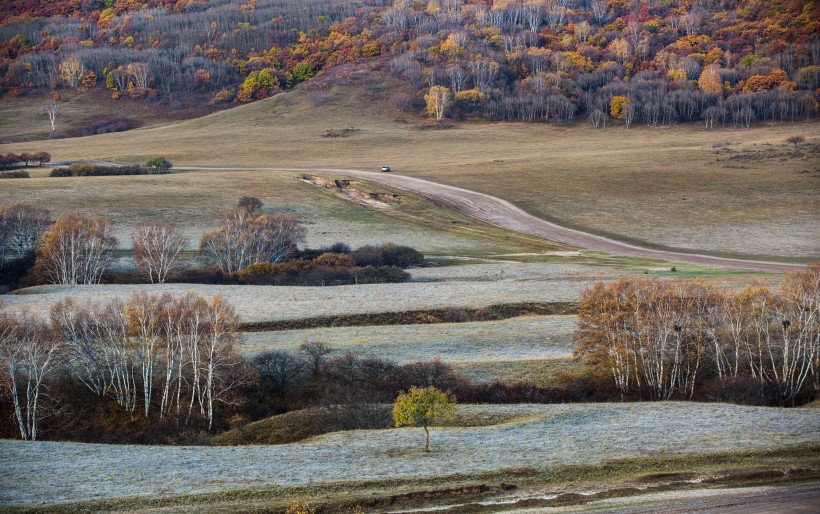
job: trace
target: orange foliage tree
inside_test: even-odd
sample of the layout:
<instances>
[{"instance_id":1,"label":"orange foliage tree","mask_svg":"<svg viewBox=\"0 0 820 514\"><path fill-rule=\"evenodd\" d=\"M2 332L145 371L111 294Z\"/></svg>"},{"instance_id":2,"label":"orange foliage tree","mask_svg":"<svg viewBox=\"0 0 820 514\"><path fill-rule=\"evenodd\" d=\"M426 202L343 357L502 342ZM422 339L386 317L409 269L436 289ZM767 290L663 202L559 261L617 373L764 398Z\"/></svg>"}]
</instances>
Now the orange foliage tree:
<instances>
[{"instance_id":1,"label":"orange foliage tree","mask_svg":"<svg viewBox=\"0 0 820 514\"><path fill-rule=\"evenodd\" d=\"M72 213L61 215L50 228L41 235L37 250L36 266L39 276L55 284L93 284L98 283L111 262L117 243L110 221L97 217L85 217Z\"/></svg>"},{"instance_id":2,"label":"orange foliage tree","mask_svg":"<svg viewBox=\"0 0 820 514\"><path fill-rule=\"evenodd\" d=\"M724 381L747 377L762 390L775 387L782 402L793 402L807 383L820 390L820 262L786 275L778 291L760 286L751 286L737 292L727 294L697 281L662 281L655 279L624 279L607 284L597 283L581 295L575 354L586 358L591 367L611 376L622 397L648 394L652 399L691 398L696 386L710 376Z\"/></svg>"}]
</instances>

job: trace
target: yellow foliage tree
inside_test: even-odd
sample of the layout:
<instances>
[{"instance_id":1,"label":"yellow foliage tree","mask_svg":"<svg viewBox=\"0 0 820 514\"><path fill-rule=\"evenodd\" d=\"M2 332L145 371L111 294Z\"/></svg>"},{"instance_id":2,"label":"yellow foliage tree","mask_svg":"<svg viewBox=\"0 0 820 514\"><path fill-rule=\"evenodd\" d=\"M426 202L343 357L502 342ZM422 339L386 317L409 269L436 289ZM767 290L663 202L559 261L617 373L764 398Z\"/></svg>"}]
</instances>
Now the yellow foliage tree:
<instances>
[{"instance_id":1,"label":"yellow foliage tree","mask_svg":"<svg viewBox=\"0 0 820 514\"><path fill-rule=\"evenodd\" d=\"M63 61L59 66L59 70L62 78L71 88L76 88L80 82L85 72L85 69L82 60L76 55L71 55Z\"/></svg>"},{"instance_id":2,"label":"yellow foliage tree","mask_svg":"<svg viewBox=\"0 0 820 514\"><path fill-rule=\"evenodd\" d=\"M111 262L117 243L111 224L106 220L98 217L88 218L69 212L59 217L48 231L43 233L40 239L37 251L36 267L38 275L49 282L56 284L96 284Z\"/></svg>"},{"instance_id":3,"label":"yellow foliage tree","mask_svg":"<svg viewBox=\"0 0 820 514\"><path fill-rule=\"evenodd\" d=\"M422 426L426 434L424 452L429 452L429 426L437 421L451 417L455 410L456 400L453 394L449 392L443 392L431 386L424 388L411 387L407 392L400 393L394 403L393 410L394 423L396 427L407 426Z\"/></svg>"},{"instance_id":4,"label":"yellow foliage tree","mask_svg":"<svg viewBox=\"0 0 820 514\"><path fill-rule=\"evenodd\" d=\"M451 97L449 88L441 86L431 86L428 93L425 97L428 112L431 116L435 116L437 120L441 120L449 103Z\"/></svg>"},{"instance_id":5,"label":"yellow foliage tree","mask_svg":"<svg viewBox=\"0 0 820 514\"><path fill-rule=\"evenodd\" d=\"M472 109L478 108L488 100L489 96L475 88L466 90L458 92L455 96L455 100L457 104L465 108Z\"/></svg>"},{"instance_id":6,"label":"yellow foliage tree","mask_svg":"<svg viewBox=\"0 0 820 514\"><path fill-rule=\"evenodd\" d=\"M610 113L613 118L618 119L623 119L626 106L632 102L629 98L622 96L614 96L611 101L610 106Z\"/></svg>"},{"instance_id":7,"label":"yellow foliage tree","mask_svg":"<svg viewBox=\"0 0 820 514\"><path fill-rule=\"evenodd\" d=\"M704 68L698 80L698 85L703 92L718 95L722 95L723 91L723 87L720 75L716 66L715 65Z\"/></svg>"}]
</instances>

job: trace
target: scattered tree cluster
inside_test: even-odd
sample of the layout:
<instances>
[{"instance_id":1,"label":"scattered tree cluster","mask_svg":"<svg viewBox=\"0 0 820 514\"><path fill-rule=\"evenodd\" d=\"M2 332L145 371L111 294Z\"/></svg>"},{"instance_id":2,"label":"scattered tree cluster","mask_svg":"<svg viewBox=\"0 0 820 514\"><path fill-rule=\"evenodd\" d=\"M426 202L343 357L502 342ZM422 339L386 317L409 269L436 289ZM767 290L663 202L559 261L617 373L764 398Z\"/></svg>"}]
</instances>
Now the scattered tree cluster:
<instances>
[{"instance_id":1,"label":"scattered tree cluster","mask_svg":"<svg viewBox=\"0 0 820 514\"><path fill-rule=\"evenodd\" d=\"M299 244L305 241L305 229L297 217L287 214L269 214L258 212L249 212L245 207L238 207L222 214L220 227L201 236L200 251L207 264L218 269L223 273L235 273L255 264L264 263L276 264L287 260L296 254Z\"/></svg>"},{"instance_id":2,"label":"scattered tree cluster","mask_svg":"<svg viewBox=\"0 0 820 514\"><path fill-rule=\"evenodd\" d=\"M391 30L383 38L391 41L392 55L390 71L426 100L428 111L432 117L481 117L506 120L570 122L584 116L594 127L603 128L612 118L628 126L634 121L653 126L704 120L709 128L716 123L746 126L755 121L795 121L817 113L818 13L814 4L784 0L746 7L738 2L705 5L692 3L552 0L501 0L474 2L429 0L420 2L397 1L383 13L382 20Z\"/></svg>"},{"instance_id":3,"label":"scattered tree cluster","mask_svg":"<svg viewBox=\"0 0 820 514\"><path fill-rule=\"evenodd\" d=\"M51 155L46 152L32 152L34 153L25 152L20 154L12 153L11 152L4 155L0 153L0 170L6 170L20 167L39 166L41 167L51 160Z\"/></svg>"},{"instance_id":4,"label":"scattered tree cluster","mask_svg":"<svg viewBox=\"0 0 820 514\"><path fill-rule=\"evenodd\" d=\"M121 166L107 165L103 165L85 162L76 162L71 164L67 167L54 168L50 173L50 177L71 177L94 176L121 176L134 175L163 174L168 173L172 165L168 160L163 157L155 157L148 161L145 166L139 165L125 165Z\"/></svg>"},{"instance_id":5,"label":"scattered tree cluster","mask_svg":"<svg viewBox=\"0 0 820 514\"><path fill-rule=\"evenodd\" d=\"M750 286L740 291L727 293L699 282L622 279L608 284L598 283L581 295L576 353L613 380L622 398L649 398L659 400L690 398L710 381L715 390L723 389L727 399L746 401L763 401L793 404L800 394L820 391L820 263L785 276L778 291L762 286ZM746 396L730 398L733 393Z\"/></svg>"},{"instance_id":6,"label":"scattered tree cluster","mask_svg":"<svg viewBox=\"0 0 820 514\"><path fill-rule=\"evenodd\" d=\"M6 288L43 283L66 284L95 284L103 282L132 283L163 283L170 279L191 283L221 283L259 285L327 285L402 282L411 279L405 268L423 263L425 257L413 248L390 244L364 246L355 250L342 243L319 249L299 249L305 239L306 228L297 217L289 214L264 213L262 201L255 197L241 197L236 208L223 213L221 226L201 235L199 259L205 268L190 266L180 257L191 241L181 226L161 220L139 220L131 238L134 263L138 273L115 271L111 269L119 243L110 220L73 213L65 213L52 223L50 211L20 202L7 208L0 206L0 285ZM103 167L100 172L94 164L76 163L67 169L80 173L88 168L92 173L119 172L130 167ZM12 259L6 267L3 262L7 256Z\"/></svg>"},{"instance_id":7,"label":"scattered tree cluster","mask_svg":"<svg viewBox=\"0 0 820 514\"><path fill-rule=\"evenodd\" d=\"M165 2L117 2L115 6L106 6L104 2L66 2L55 0L46 8L35 2L5 2L0 11L0 86L13 96L35 90L106 88L113 98L148 98L171 105L189 97L212 97L215 102L245 102L265 98L278 90L293 86L312 77L323 69L380 53L382 47L368 25L385 1L279 0L241 3ZM22 4L7 10L7 5Z\"/></svg>"}]
</instances>

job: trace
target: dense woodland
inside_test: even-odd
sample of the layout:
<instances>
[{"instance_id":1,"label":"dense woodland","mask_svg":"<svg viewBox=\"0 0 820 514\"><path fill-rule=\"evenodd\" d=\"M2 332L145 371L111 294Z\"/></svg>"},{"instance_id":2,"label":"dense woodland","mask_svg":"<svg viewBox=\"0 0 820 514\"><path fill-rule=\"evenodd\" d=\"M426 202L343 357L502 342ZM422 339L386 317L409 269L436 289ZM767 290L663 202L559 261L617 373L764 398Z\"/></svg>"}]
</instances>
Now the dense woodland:
<instances>
[{"instance_id":1,"label":"dense woodland","mask_svg":"<svg viewBox=\"0 0 820 514\"><path fill-rule=\"evenodd\" d=\"M433 117L565 122L585 119L598 128L611 123L656 125L697 121L711 127L722 124L747 126L756 121L779 122L800 120L817 115L820 78L820 7L814 2L794 0L324 0L164 0L102 0L37 2L18 0L0 6L0 83L4 96L78 88L109 90L113 97L134 97L173 105L183 99L230 104L259 100L323 73L331 76L314 87L321 89L337 83L361 82L370 94L381 94L398 110L428 111ZM328 70L337 64L367 60L398 79L388 88L375 76L333 77Z\"/></svg>"}]
</instances>

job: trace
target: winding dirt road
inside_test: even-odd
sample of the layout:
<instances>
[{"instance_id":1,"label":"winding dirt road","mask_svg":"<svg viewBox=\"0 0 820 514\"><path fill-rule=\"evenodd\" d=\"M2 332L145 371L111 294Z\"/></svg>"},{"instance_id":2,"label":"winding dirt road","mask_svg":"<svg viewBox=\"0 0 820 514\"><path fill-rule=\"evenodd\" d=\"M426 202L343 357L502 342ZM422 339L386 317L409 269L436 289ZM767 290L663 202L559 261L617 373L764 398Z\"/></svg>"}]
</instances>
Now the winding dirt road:
<instances>
[{"instance_id":1,"label":"winding dirt road","mask_svg":"<svg viewBox=\"0 0 820 514\"><path fill-rule=\"evenodd\" d=\"M489 195L413 177L390 173L371 172L347 169L321 169L305 171L323 172L375 182L420 195L438 204L449 207L498 227L566 244L578 248L629 256L690 263L727 268L761 271L779 272L790 271L803 266L799 264L746 260L651 249L561 226L529 214L507 201Z\"/></svg>"},{"instance_id":2,"label":"winding dirt road","mask_svg":"<svg viewBox=\"0 0 820 514\"><path fill-rule=\"evenodd\" d=\"M378 183L420 195L440 205L448 207L498 227L569 245L576 248L628 256L743 270L773 272L786 272L801 268L801 264L728 258L699 254L652 249L565 227L531 215L507 201L487 194L394 173L371 172L362 170L329 168L323 169L281 168L229 168L183 167L174 169L185 170L254 170L277 172L292 171L311 173L326 173Z\"/></svg>"}]
</instances>

